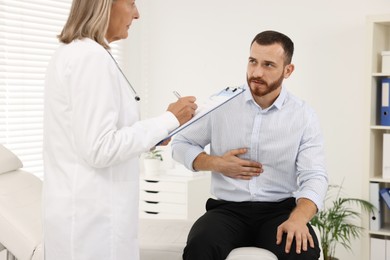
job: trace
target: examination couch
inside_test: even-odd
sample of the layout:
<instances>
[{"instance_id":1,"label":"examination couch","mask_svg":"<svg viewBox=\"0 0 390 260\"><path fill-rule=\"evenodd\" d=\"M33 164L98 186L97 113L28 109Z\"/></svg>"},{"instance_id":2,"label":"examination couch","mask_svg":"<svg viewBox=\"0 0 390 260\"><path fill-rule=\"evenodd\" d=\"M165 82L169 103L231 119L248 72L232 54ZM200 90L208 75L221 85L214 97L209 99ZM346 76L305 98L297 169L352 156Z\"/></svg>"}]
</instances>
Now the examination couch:
<instances>
[{"instance_id":1,"label":"examination couch","mask_svg":"<svg viewBox=\"0 0 390 260\"><path fill-rule=\"evenodd\" d=\"M17 156L0 144L0 247L7 249L7 259L12 260L16 259L21 260L43 260L42 239L41 202L42 181L32 174L22 170L22 163Z\"/></svg>"}]
</instances>

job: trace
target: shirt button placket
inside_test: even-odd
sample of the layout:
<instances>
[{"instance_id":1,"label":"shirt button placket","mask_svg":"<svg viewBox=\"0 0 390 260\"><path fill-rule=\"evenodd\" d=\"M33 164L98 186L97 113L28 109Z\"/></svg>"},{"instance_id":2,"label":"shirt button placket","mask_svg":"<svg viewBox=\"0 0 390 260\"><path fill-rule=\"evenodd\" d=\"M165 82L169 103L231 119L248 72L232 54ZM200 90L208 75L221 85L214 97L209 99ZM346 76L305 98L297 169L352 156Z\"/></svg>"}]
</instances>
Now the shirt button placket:
<instances>
[{"instance_id":1,"label":"shirt button placket","mask_svg":"<svg viewBox=\"0 0 390 260\"><path fill-rule=\"evenodd\" d=\"M259 111L256 115L254 120L251 138L250 143L250 151L249 149L250 155L250 159L253 160L257 161L258 159L258 150L259 140L260 130L262 119L263 114ZM249 182L249 189L251 196L252 199L256 197L257 189L257 184L256 186L257 178L258 177L253 177Z\"/></svg>"}]
</instances>

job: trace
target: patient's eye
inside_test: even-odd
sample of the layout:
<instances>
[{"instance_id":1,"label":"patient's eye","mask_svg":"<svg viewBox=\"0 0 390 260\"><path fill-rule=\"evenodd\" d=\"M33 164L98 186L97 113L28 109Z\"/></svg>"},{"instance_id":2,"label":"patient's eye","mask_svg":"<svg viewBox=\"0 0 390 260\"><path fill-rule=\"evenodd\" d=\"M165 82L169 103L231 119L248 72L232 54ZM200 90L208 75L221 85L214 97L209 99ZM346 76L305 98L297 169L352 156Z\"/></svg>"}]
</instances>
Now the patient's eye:
<instances>
[{"instance_id":1,"label":"patient's eye","mask_svg":"<svg viewBox=\"0 0 390 260\"><path fill-rule=\"evenodd\" d=\"M263 66L268 68L272 68L276 67L276 64L272 62L265 62L264 61Z\"/></svg>"},{"instance_id":2,"label":"patient's eye","mask_svg":"<svg viewBox=\"0 0 390 260\"><path fill-rule=\"evenodd\" d=\"M249 63L252 64L257 64L257 60L252 58L249 58Z\"/></svg>"}]
</instances>

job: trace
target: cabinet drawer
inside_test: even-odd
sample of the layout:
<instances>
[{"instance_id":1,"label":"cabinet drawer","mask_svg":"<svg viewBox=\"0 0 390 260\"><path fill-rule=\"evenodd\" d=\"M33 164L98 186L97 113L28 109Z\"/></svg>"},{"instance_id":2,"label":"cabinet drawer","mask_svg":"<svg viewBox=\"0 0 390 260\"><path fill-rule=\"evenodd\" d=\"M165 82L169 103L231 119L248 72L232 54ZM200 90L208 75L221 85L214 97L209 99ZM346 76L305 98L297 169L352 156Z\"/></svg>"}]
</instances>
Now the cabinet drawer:
<instances>
[{"instance_id":1,"label":"cabinet drawer","mask_svg":"<svg viewBox=\"0 0 390 260\"><path fill-rule=\"evenodd\" d=\"M144 201L161 202L175 203L182 204L186 204L187 200L187 197L185 193L166 192L164 191L149 191L141 190L140 193L140 200Z\"/></svg>"},{"instance_id":2,"label":"cabinet drawer","mask_svg":"<svg viewBox=\"0 0 390 260\"><path fill-rule=\"evenodd\" d=\"M140 201L140 211L144 211L160 213L177 214L183 214L183 215L187 213L187 205L168 203L161 202L153 203L144 201Z\"/></svg>"},{"instance_id":3,"label":"cabinet drawer","mask_svg":"<svg viewBox=\"0 0 390 260\"><path fill-rule=\"evenodd\" d=\"M182 193L186 192L187 187L187 183L181 182L175 182L161 181L155 180L157 181L145 180L141 180L140 185L141 190L154 191L169 191L182 192Z\"/></svg>"},{"instance_id":4,"label":"cabinet drawer","mask_svg":"<svg viewBox=\"0 0 390 260\"><path fill-rule=\"evenodd\" d=\"M186 219L187 217L186 215L178 214L161 213L157 212L141 211L140 212L139 216L140 218L155 219Z\"/></svg>"}]
</instances>

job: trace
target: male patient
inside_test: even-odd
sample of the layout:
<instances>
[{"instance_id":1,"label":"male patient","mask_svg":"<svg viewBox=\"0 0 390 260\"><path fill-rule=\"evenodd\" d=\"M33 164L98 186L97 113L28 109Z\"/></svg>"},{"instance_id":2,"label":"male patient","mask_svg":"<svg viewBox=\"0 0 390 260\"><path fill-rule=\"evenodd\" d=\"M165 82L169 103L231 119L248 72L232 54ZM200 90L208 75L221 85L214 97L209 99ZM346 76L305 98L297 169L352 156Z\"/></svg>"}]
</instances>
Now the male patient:
<instances>
[{"instance_id":1,"label":"male patient","mask_svg":"<svg viewBox=\"0 0 390 260\"><path fill-rule=\"evenodd\" d=\"M322 208L328 185L327 173L325 169L323 139L318 118L312 108L289 92L282 84L294 70L294 66L291 62L295 45L287 35L274 31L264 31L255 36L251 44L247 70L247 83L244 92L183 131L172 142L173 158L193 171L212 171L211 192L218 199L209 199L206 204L207 212L196 221L189 234L183 256L184 260L224 260L233 248L249 246L261 247L272 251L279 260L308 259L319 259L320 253L317 238L309 222L318 210ZM204 151L204 147L210 143L210 155Z\"/></svg>"}]
</instances>

